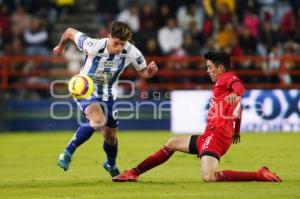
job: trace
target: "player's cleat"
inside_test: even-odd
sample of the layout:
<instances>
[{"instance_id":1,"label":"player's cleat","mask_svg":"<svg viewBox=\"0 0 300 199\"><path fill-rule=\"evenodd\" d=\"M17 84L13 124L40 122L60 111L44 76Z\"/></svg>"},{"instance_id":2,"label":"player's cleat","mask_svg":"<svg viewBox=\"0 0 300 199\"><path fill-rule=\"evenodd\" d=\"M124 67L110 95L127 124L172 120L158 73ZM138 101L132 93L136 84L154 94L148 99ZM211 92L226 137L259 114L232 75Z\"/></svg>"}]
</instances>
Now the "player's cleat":
<instances>
[{"instance_id":1,"label":"player's cleat","mask_svg":"<svg viewBox=\"0 0 300 199\"><path fill-rule=\"evenodd\" d=\"M266 167L262 167L262 168L258 170L258 174L260 179L262 180L260 181L273 182L282 182L282 181L276 174L272 172Z\"/></svg>"},{"instance_id":2,"label":"player's cleat","mask_svg":"<svg viewBox=\"0 0 300 199\"><path fill-rule=\"evenodd\" d=\"M103 163L103 167L108 173L109 171L109 174L113 177L114 177L120 174L120 173L119 169L115 166L113 166L113 167L108 164L108 161L106 161Z\"/></svg>"},{"instance_id":3,"label":"player's cleat","mask_svg":"<svg viewBox=\"0 0 300 199\"><path fill-rule=\"evenodd\" d=\"M67 171L69 168L70 163L72 159L72 155L66 150L64 152L59 155L58 165L65 171Z\"/></svg>"},{"instance_id":4,"label":"player's cleat","mask_svg":"<svg viewBox=\"0 0 300 199\"><path fill-rule=\"evenodd\" d=\"M129 169L131 170L126 170L121 174L114 177L113 178L112 180L115 182L128 182L126 181L134 182L138 181L138 176L135 170L133 169Z\"/></svg>"}]
</instances>

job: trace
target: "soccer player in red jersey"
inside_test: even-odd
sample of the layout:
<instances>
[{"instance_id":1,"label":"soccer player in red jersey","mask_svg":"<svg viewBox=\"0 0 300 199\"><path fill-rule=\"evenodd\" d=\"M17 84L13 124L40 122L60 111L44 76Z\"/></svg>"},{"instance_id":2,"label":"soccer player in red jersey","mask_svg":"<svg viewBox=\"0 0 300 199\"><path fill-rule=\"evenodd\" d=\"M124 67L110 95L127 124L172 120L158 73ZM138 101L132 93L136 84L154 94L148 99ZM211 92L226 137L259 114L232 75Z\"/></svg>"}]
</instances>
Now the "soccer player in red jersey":
<instances>
[{"instance_id":1,"label":"soccer player in red jersey","mask_svg":"<svg viewBox=\"0 0 300 199\"><path fill-rule=\"evenodd\" d=\"M227 53L221 52L209 52L204 55L206 60L207 72L211 79L215 84L210 102L210 106L207 119L207 124L204 133L201 135L181 136L172 138L159 150L147 158L134 168L128 170L113 178L114 182L134 181L138 180L139 175L167 161L172 155L176 151L193 154L197 154L201 158L202 170L202 177L204 182L240 181L258 181L281 182L281 179L274 173L270 171L267 167L263 167L256 171L241 171L225 170L219 171L218 168L220 157L226 153L232 143L236 144L240 142L240 135L239 133L242 109L241 106L241 97L244 93L245 89L240 79L232 72L226 72L230 65L230 57Z\"/></svg>"}]
</instances>

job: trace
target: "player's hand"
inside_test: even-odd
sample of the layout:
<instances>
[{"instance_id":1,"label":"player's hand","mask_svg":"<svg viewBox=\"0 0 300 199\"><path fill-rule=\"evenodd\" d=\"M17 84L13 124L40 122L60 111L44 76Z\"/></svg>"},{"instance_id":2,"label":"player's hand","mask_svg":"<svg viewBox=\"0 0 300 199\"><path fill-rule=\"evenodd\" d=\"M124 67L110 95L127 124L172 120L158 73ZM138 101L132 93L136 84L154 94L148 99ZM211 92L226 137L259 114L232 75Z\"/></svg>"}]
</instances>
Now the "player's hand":
<instances>
[{"instance_id":1,"label":"player's hand","mask_svg":"<svg viewBox=\"0 0 300 199\"><path fill-rule=\"evenodd\" d=\"M64 50L65 49L60 46L58 44L57 46L53 48L53 53L58 56L62 55Z\"/></svg>"},{"instance_id":2,"label":"player's hand","mask_svg":"<svg viewBox=\"0 0 300 199\"><path fill-rule=\"evenodd\" d=\"M232 93L225 97L225 101L230 104L232 105L233 104L239 100L239 97L236 93L232 92Z\"/></svg>"},{"instance_id":3,"label":"player's hand","mask_svg":"<svg viewBox=\"0 0 300 199\"><path fill-rule=\"evenodd\" d=\"M158 68L155 62L153 61L151 61L148 65L147 67L147 71L150 76L152 76L156 73L158 72Z\"/></svg>"},{"instance_id":4,"label":"player's hand","mask_svg":"<svg viewBox=\"0 0 300 199\"><path fill-rule=\"evenodd\" d=\"M233 135L232 139L232 143L235 144L236 144L240 143L240 134L237 134Z\"/></svg>"}]
</instances>

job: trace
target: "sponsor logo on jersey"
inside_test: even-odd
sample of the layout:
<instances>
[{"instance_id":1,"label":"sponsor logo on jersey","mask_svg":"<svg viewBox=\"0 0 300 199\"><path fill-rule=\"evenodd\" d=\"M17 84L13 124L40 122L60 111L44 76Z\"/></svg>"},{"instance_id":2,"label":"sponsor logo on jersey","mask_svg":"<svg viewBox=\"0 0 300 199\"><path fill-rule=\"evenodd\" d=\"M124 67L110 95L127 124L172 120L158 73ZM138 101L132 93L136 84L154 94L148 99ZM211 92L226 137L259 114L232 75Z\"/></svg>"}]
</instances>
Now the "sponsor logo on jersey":
<instances>
[{"instance_id":1,"label":"sponsor logo on jersey","mask_svg":"<svg viewBox=\"0 0 300 199\"><path fill-rule=\"evenodd\" d=\"M136 61L138 64L142 64L144 61L143 57L141 56L139 56L136 60Z\"/></svg>"},{"instance_id":2,"label":"sponsor logo on jersey","mask_svg":"<svg viewBox=\"0 0 300 199\"><path fill-rule=\"evenodd\" d=\"M104 61L103 63L105 68L111 68L115 65L115 61Z\"/></svg>"}]
</instances>

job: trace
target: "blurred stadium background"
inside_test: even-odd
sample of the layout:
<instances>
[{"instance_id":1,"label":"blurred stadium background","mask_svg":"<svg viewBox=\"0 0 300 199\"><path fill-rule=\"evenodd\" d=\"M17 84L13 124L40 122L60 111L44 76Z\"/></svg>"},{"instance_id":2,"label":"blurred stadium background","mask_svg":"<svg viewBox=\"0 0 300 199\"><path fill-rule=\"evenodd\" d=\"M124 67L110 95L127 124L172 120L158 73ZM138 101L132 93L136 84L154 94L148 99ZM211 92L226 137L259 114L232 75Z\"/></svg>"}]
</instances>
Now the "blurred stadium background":
<instances>
[{"instance_id":1,"label":"blurred stadium background","mask_svg":"<svg viewBox=\"0 0 300 199\"><path fill-rule=\"evenodd\" d=\"M293 122L291 127L280 127L276 126L246 128L246 130L299 130L299 116L300 60L299 54L300 28L300 1L294 0L190 0L186 1L174 0L144 0L130 1L92 0L88 2L84 0L1 0L0 5L0 105L2 112L0 119L0 130L5 131L57 130L74 129L78 126L75 104L66 105L66 101L72 102L72 99L67 97L66 80L79 71L84 57L71 44L66 51L64 57L53 57L51 50L67 27L73 27L93 37L105 37L107 33L107 24L114 19L127 22L134 32L133 42L144 54L148 61L153 60L158 63L160 71L153 79L141 80L133 70L129 69L122 75L121 79L134 81L134 88L125 81L119 86L122 94L135 93L127 101L150 101L157 104L170 101L172 90L196 90L200 91L211 88L212 84L206 74L203 61L200 55L209 50L225 50L233 56L232 69L240 75L248 90L246 95L253 101L257 100L268 105L266 110L260 112L255 109L256 121L260 119L270 122ZM153 106L141 105L140 118L121 121L120 129L171 129L170 105L166 105L161 117L153 118L154 113ZM128 111L123 111L124 117L128 116ZM260 89L253 93L253 89Z\"/></svg>"}]
</instances>

